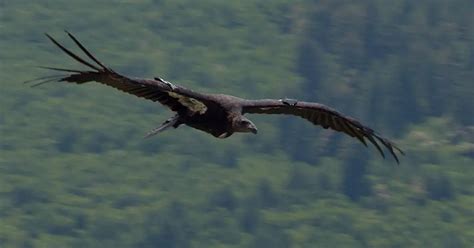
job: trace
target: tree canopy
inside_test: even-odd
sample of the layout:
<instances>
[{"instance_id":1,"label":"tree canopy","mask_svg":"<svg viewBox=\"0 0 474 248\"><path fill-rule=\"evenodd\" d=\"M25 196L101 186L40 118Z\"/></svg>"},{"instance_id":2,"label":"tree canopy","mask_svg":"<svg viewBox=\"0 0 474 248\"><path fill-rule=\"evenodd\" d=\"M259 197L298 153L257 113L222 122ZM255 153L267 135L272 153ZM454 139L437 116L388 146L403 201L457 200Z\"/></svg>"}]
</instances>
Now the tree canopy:
<instances>
[{"instance_id":1,"label":"tree canopy","mask_svg":"<svg viewBox=\"0 0 474 248\"><path fill-rule=\"evenodd\" d=\"M0 3L0 203L0 247L316 247L468 247L474 243L474 72L474 25L472 0L391 1L387 0L322 0L226 1L208 0L70 1L48 0L44 1L4 1ZM64 29L72 32L105 64L126 75L152 78L156 76L200 91L232 94L248 98L294 98L326 104L360 120L394 140L407 154L398 166L394 161L380 159L375 149L367 150L356 141L338 133L316 128L302 120L271 116L251 116L260 129L259 135L235 135L223 141L186 127L148 139L142 138L149 129L170 117L171 113L163 107L93 83L78 86L57 83L31 88L21 82L50 73L35 67L43 65L76 68L81 67L56 49L42 33L47 32L68 43Z\"/></svg>"}]
</instances>

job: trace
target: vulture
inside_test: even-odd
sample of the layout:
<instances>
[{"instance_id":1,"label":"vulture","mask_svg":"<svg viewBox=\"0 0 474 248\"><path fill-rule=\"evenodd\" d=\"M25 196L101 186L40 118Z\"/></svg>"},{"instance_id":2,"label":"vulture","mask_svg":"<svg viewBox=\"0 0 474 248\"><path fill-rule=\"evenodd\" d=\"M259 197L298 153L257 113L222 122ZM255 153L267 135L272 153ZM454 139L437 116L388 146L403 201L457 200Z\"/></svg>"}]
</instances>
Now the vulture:
<instances>
[{"instance_id":1,"label":"vulture","mask_svg":"<svg viewBox=\"0 0 474 248\"><path fill-rule=\"evenodd\" d=\"M263 99L251 100L223 94L207 94L194 91L167 81L160 77L149 79L127 77L106 66L94 56L70 33L66 30L67 34L88 59L79 56L65 47L48 34L45 34L49 40L65 53L89 69L81 70L40 66L42 68L59 72L63 74L42 77L27 81L25 83L34 82L34 86L54 81L81 84L94 81L117 89L124 92L159 103L176 113L160 125L149 132L145 137L149 137L171 128L177 128L183 124L210 134L218 138L226 138L237 132L258 134L256 124L243 115L248 114L280 114L296 116L305 119L315 125L328 129L344 133L360 141L363 145L367 146L367 141L374 145L384 158L383 146L387 149L399 164L397 153L404 154L394 143L356 120L320 103L300 101L288 98L278 99Z\"/></svg>"}]
</instances>

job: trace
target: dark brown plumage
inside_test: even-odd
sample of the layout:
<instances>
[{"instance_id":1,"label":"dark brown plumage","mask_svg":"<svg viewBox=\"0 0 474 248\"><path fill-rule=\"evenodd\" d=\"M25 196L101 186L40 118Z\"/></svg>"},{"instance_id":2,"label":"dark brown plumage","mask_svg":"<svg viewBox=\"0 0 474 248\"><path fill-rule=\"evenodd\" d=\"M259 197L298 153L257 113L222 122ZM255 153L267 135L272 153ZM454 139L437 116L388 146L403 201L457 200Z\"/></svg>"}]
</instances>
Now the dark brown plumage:
<instances>
[{"instance_id":1,"label":"dark brown plumage","mask_svg":"<svg viewBox=\"0 0 474 248\"><path fill-rule=\"evenodd\" d=\"M357 139L367 147L366 139L376 147L383 157L384 155L381 144L391 153L397 162L399 162L396 152L403 153L400 149L387 139L381 136L355 119L345 116L337 111L319 103L304 102L291 99L273 99L249 100L222 94L205 94L196 92L181 86L175 85L160 78L150 79L132 78L124 76L107 67L94 57L74 36L67 32L68 35L93 63L78 56L60 44L48 34L45 35L65 53L84 65L90 68L90 70L77 70L49 67L42 68L68 73L64 75L56 75L39 78L28 82L38 81L34 86L54 81L67 82L81 84L93 81L104 84L133 95L163 104L177 114L167 120L160 126L149 132L146 137L154 135L171 127L176 128L182 124L201 130L219 138L226 138L236 132L248 132L257 133L257 127L243 115L247 113L260 114L284 114L302 117L314 124L346 134Z\"/></svg>"}]
</instances>

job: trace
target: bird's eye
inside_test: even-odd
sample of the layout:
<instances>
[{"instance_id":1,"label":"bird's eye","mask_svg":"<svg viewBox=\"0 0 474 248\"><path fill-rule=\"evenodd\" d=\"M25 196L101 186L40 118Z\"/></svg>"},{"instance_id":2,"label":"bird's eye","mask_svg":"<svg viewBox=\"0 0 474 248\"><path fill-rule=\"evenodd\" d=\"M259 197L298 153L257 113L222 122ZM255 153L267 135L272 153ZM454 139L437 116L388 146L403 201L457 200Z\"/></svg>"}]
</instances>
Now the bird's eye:
<instances>
[{"instance_id":1,"label":"bird's eye","mask_svg":"<svg viewBox=\"0 0 474 248\"><path fill-rule=\"evenodd\" d=\"M245 120L243 120L239 122L241 123L239 124L243 125L247 125L249 123Z\"/></svg>"}]
</instances>

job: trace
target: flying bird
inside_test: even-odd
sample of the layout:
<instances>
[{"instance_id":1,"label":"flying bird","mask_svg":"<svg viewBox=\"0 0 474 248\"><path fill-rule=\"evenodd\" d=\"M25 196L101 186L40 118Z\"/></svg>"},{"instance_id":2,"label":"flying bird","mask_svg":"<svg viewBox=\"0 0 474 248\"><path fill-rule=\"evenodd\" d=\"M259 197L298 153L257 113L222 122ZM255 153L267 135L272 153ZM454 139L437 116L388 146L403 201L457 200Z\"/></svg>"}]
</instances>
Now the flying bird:
<instances>
[{"instance_id":1,"label":"flying bird","mask_svg":"<svg viewBox=\"0 0 474 248\"><path fill-rule=\"evenodd\" d=\"M315 125L328 129L344 133L358 140L366 146L368 141L385 157L381 144L391 153L395 160L400 163L396 153L405 154L393 142L383 137L370 128L356 120L320 103L300 101L286 98L282 99L263 99L251 100L223 94L207 94L194 91L167 81L159 77L148 79L128 77L118 73L105 65L94 56L70 33L66 31L67 34L89 60L79 56L65 47L48 34L45 35L65 53L89 69L81 70L52 67L40 67L42 68L61 72L63 74L43 77L34 79L26 82L35 82L34 86L54 81L81 84L89 82L96 82L107 85L127 93L159 103L176 113L160 125L149 132L145 137L152 136L170 128L177 128L183 124L210 134L218 138L226 138L237 132L258 134L256 124L243 115L248 114L280 114L296 116L303 118Z\"/></svg>"}]
</instances>

